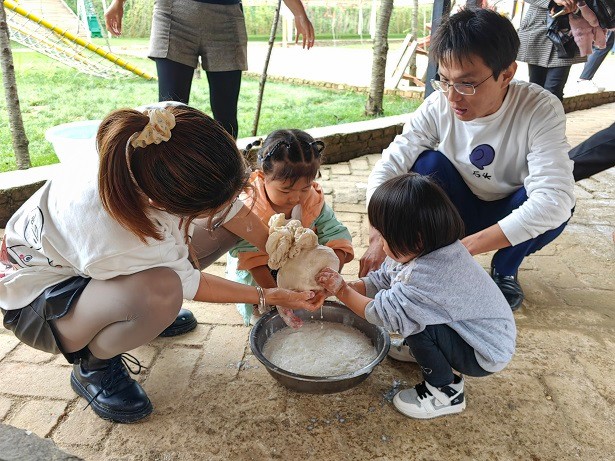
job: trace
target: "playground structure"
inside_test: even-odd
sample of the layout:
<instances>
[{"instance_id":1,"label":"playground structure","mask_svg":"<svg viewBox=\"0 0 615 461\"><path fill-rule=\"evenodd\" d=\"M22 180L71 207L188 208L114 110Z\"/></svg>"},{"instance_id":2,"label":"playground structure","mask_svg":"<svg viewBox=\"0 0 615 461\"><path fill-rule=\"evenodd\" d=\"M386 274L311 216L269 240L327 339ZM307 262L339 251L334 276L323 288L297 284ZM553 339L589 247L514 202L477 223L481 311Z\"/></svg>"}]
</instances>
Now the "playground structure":
<instances>
[{"instance_id":1,"label":"playground structure","mask_svg":"<svg viewBox=\"0 0 615 461\"><path fill-rule=\"evenodd\" d=\"M95 36L95 22L98 26L97 34L102 35L100 23L95 15L91 0L80 1L88 24L87 30L79 30L74 33L55 25L43 18L23 8L28 2L23 0L18 4L10 0L4 0L3 3L6 10L11 39L33 50L71 67L83 73L103 78L122 78L138 76L147 80L156 78L101 47L88 41L83 37ZM54 1L47 0L43 2L30 2L34 5L44 10L41 16L46 15L47 10L55 15L62 14L61 18L72 17L75 25L79 24L77 17L61 0ZM90 11L89 19L87 11ZM90 9L86 8L89 3Z\"/></svg>"}]
</instances>

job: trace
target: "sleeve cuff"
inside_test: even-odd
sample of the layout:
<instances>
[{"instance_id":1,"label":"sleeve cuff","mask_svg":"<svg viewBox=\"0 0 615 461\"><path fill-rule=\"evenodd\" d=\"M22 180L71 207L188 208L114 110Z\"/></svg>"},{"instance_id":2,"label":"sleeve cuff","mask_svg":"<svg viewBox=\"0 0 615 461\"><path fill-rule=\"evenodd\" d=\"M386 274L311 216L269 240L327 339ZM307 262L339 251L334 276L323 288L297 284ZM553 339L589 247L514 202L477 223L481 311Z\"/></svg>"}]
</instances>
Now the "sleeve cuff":
<instances>
[{"instance_id":1,"label":"sleeve cuff","mask_svg":"<svg viewBox=\"0 0 615 461\"><path fill-rule=\"evenodd\" d=\"M498 224L502 230L502 231L512 246L514 246L524 242L532 238L532 236L518 221L514 213L507 216L498 222Z\"/></svg>"},{"instance_id":2,"label":"sleeve cuff","mask_svg":"<svg viewBox=\"0 0 615 461\"><path fill-rule=\"evenodd\" d=\"M373 324L379 326L384 326L384 324L380 318L377 314L374 304L375 304L374 301L370 301L367 305L365 309L365 319L371 324Z\"/></svg>"},{"instance_id":3,"label":"sleeve cuff","mask_svg":"<svg viewBox=\"0 0 615 461\"><path fill-rule=\"evenodd\" d=\"M360 279L363 281L366 291L366 296L373 299L379 291L375 284L373 283L369 277L364 277Z\"/></svg>"}]
</instances>

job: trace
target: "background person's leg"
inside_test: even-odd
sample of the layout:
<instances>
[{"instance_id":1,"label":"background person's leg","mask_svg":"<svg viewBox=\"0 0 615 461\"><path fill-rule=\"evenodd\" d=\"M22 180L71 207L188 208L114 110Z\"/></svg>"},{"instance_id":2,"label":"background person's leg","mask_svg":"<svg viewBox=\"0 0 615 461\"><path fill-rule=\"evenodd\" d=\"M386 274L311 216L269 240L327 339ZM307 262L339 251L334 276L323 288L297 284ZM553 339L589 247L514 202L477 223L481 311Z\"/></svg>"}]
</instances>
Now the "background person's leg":
<instances>
[{"instance_id":1,"label":"background person's leg","mask_svg":"<svg viewBox=\"0 0 615 461\"><path fill-rule=\"evenodd\" d=\"M176 101L188 104L189 100L194 68L190 66L183 64L164 58L155 58L157 71L159 95L159 101Z\"/></svg>"},{"instance_id":2,"label":"background person's leg","mask_svg":"<svg viewBox=\"0 0 615 461\"><path fill-rule=\"evenodd\" d=\"M563 101L564 89L567 81L571 66L563 66L561 67L556 67L548 69L547 76L544 84L544 88L551 92L561 100L559 101Z\"/></svg>"},{"instance_id":3,"label":"background person's leg","mask_svg":"<svg viewBox=\"0 0 615 461\"><path fill-rule=\"evenodd\" d=\"M602 49L593 48L593 52L588 57L581 74L578 80L592 80L599 67L600 67L615 42L615 32L609 30L607 33L606 47Z\"/></svg>"},{"instance_id":4,"label":"background person's leg","mask_svg":"<svg viewBox=\"0 0 615 461\"><path fill-rule=\"evenodd\" d=\"M575 181L582 180L607 169L615 166L615 123L608 127L596 133L580 144L570 150L569 155L570 159L574 161L574 166L573 173ZM615 36L615 33L611 35Z\"/></svg>"},{"instance_id":5,"label":"background person's leg","mask_svg":"<svg viewBox=\"0 0 615 461\"><path fill-rule=\"evenodd\" d=\"M242 74L240 69L235 71L214 72L210 71L206 72L209 84L210 102L213 118L221 124L228 133L232 135L235 139L238 137L238 128L237 113L238 101L240 90Z\"/></svg>"},{"instance_id":6,"label":"background person's leg","mask_svg":"<svg viewBox=\"0 0 615 461\"><path fill-rule=\"evenodd\" d=\"M548 68L530 64L528 66L529 82L537 84L544 88L546 79L547 78Z\"/></svg>"}]
</instances>

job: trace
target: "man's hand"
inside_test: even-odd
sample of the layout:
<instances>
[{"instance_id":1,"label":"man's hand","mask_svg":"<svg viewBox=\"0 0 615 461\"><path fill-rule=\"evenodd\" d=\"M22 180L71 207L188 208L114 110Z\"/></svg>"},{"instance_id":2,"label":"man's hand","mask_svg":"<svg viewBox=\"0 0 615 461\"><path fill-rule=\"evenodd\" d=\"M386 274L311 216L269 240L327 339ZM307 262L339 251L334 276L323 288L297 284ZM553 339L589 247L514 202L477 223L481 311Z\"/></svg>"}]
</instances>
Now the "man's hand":
<instances>
[{"instance_id":1,"label":"man's hand","mask_svg":"<svg viewBox=\"0 0 615 461\"><path fill-rule=\"evenodd\" d=\"M378 269L385 259L386 255L383 248L380 235L373 227L370 227L369 236L369 247L361 258L360 263L359 277L365 277L368 273Z\"/></svg>"},{"instance_id":2,"label":"man's hand","mask_svg":"<svg viewBox=\"0 0 615 461\"><path fill-rule=\"evenodd\" d=\"M123 6L124 0L113 0L107 11L105 13L105 21L106 29L114 36L120 36L122 31L122 20L124 11Z\"/></svg>"}]
</instances>

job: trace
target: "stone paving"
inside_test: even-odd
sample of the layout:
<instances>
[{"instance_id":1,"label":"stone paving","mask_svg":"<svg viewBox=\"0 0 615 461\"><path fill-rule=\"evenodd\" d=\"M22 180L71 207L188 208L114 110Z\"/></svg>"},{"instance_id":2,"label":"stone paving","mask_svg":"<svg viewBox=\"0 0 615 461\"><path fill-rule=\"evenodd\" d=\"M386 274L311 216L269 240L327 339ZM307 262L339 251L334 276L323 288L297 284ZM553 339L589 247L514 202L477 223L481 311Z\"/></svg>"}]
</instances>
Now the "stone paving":
<instances>
[{"instance_id":1,"label":"stone paving","mask_svg":"<svg viewBox=\"0 0 615 461\"><path fill-rule=\"evenodd\" d=\"M468 408L460 415L428 421L412 421L399 414L385 397L396 383L412 384L419 379L419 368L385 359L364 383L344 393L318 396L294 393L278 385L251 353L246 329L233 306L188 302L200 322L196 330L184 336L156 340L132 352L149 368L138 377L154 404L154 413L141 423L126 426L100 420L69 387L70 366L61 357L40 353L21 344L8 332L0 327L0 421L48 439L64 451L88 460L261 460L290 458L305 460L481 459L498 460L615 460L615 404L612 378L615 368L615 248L613 238L615 227L615 168L578 183L576 212L565 232L554 243L524 261L519 277L528 298L515 316L519 330L517 354L506 370L488 378L467 379ZM367 222L364 199L365 185L369 171L380 156L375 153L343 163L323 167L322 185L339 218L349 226L358 255L342 272L351 280L358 273L358 259L367 244ZM573 146L615 120L615 103L595 108L568 114L568 139ZM222 276L225 268L221 260L208 270ZM487 268L491 255L481 255L478 259Z\"/></svg>"}]
</instances>

